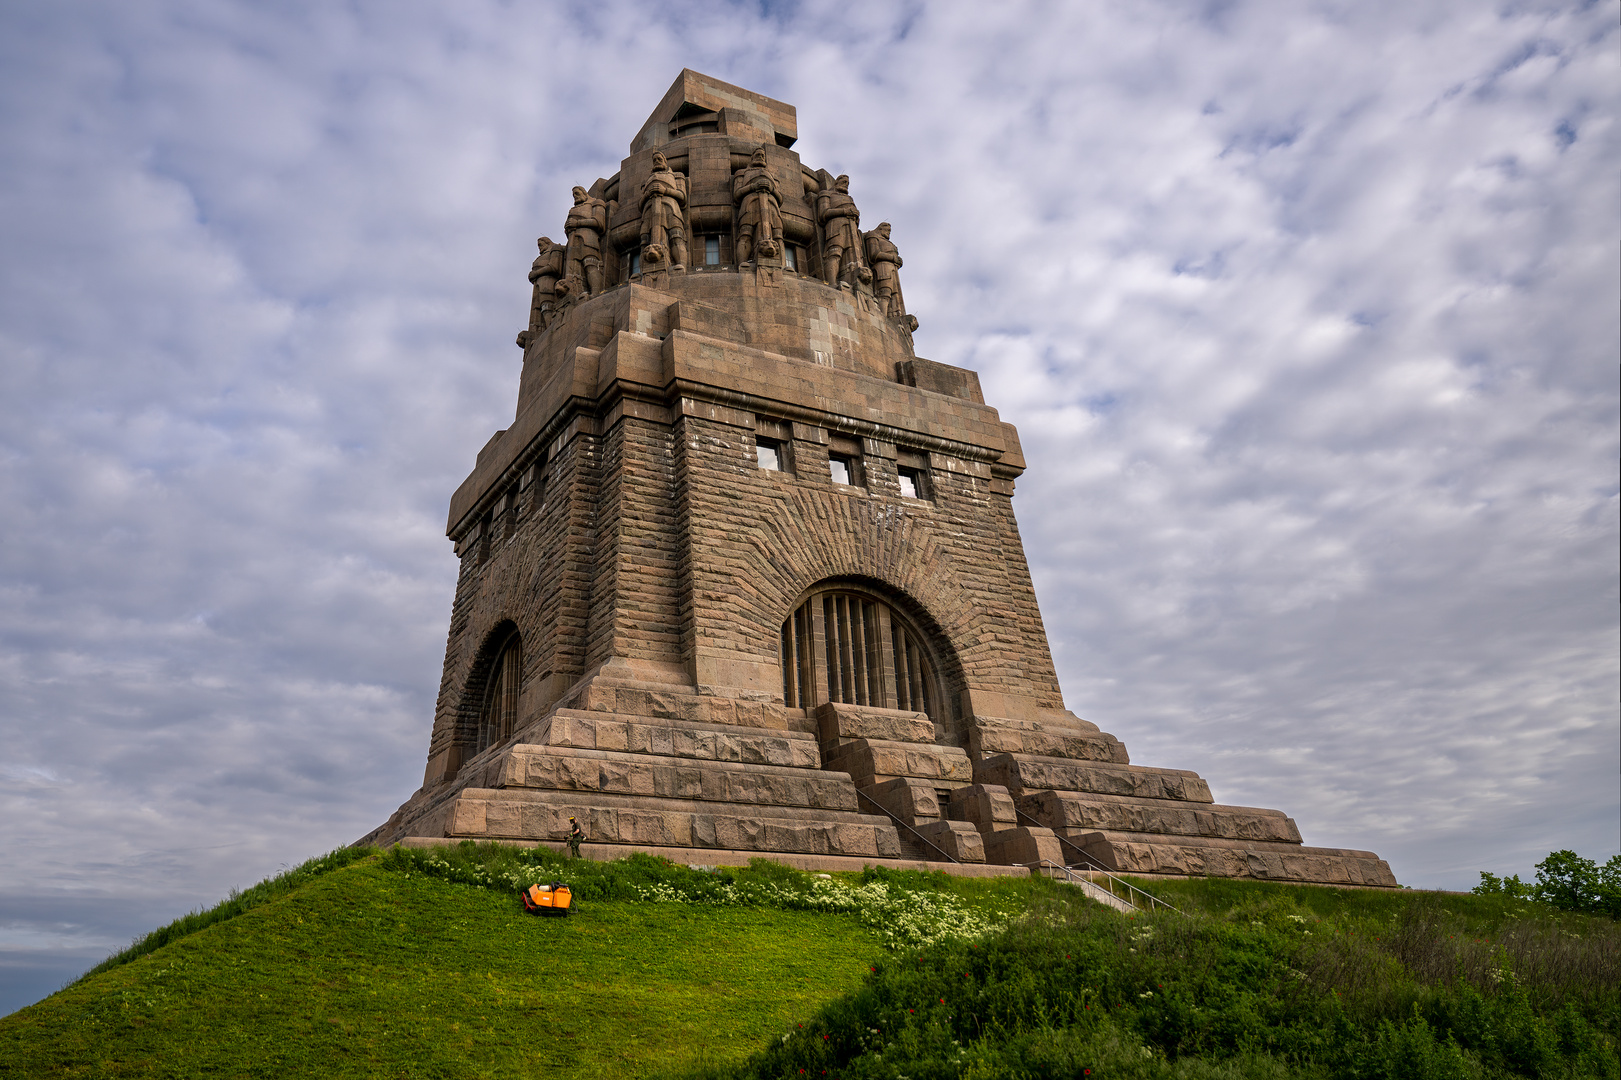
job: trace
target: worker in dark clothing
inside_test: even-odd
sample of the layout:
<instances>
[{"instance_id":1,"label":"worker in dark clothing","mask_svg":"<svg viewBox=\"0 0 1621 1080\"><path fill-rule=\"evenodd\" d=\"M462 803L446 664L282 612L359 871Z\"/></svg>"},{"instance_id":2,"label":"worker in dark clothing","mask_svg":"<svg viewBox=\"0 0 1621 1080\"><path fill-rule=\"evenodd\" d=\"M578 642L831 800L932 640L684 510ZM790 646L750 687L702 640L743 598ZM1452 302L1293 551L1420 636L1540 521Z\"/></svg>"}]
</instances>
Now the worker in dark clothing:
<instances>
[{"instance_id":1,"label":"worker in dark clothing","mask_svg":"<svg viewBox=\"0 0 1621 1080\"><path fill-rule=\"evenodd\" d=\"M576 818L572 817L569 819L571 826L567 838L568 845L571 858L580 858L580 845L585 835L582 828Z\"/></svg>"}]
</instances>

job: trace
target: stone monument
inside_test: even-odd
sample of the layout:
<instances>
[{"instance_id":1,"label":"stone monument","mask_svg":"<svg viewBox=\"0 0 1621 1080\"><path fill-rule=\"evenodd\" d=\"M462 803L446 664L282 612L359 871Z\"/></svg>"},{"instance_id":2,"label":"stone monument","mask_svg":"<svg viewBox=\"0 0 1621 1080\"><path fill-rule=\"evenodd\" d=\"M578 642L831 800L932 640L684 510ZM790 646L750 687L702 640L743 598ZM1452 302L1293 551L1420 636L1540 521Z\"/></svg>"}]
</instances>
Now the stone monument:
<instances>
[{"instance_id":1,"label":"stone monument","mask_svg":"<svg viewBox=\"0 0 1621 1080\"><path fill-rule=\"evenodd\" d=\"M1304 847L1294 822L1279 811L1216 804L1204 779L1186 770L1132 765L1122 742L1065 709L1012 509L1015 482L1025 467L1016 431L983 401L976 373L916 356L888 223L863 235L847 178L801 164L793 107L685 70L641 129L616 175L576 189L561 244L539 242L514 421L491 437L451 502L447 529L461 563L423 785L367 842L465 838L561 843L578 816L592 855L650 849L687 862L718 863L766 853L802 866L854 867L873 862L1096 865L1110 870L1394 886L1389 867L1370 852Z\"/></svg>"}]
</instances>

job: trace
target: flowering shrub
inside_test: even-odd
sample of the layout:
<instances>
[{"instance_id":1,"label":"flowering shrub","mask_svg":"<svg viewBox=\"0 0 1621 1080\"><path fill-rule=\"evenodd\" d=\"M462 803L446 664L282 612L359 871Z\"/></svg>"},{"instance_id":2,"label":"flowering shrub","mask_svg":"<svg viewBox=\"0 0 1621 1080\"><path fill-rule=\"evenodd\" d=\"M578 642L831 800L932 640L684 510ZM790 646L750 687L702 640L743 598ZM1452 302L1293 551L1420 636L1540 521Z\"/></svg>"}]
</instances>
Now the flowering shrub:
<instances>
[{"instance_id":1,"label":"flowering shrub","mask_svg":"<svg viewBox=\"0 0 1621 1080\"><path fill-rule=\"evenodd\" d=\"M449 881L490 889L519 891L535 883L562 878L570 883L576 900L610 900L776 908L788 910L854 914L890 948L908 948L946 941L973 941L1002 929L1009 922L1006 913L976 910L949 893L905 886L892 876L871 872L854 884L809 875L767 860L755 859L748 868L694 869L651 856L636 855L609 863L566 860L545 848L525 849L467 842L458 845L429 849L394 848L385 857L385 866L404 873L419 873Z\"/></svg>"},{"instance_id":2,"label":"flowering shrub","mask_svg":"<svg viewBox=\"0 0 1621 1080\"><path fill-rule=\"evenodd\" d=\"M659 882L638 888L638 898L646 901L771 907L793 910L853 913L878 934L886 946L893 949L914 947L946 941L973 941L1002 929L1008 920L1000 914L989 916L968 907L948 894L908 891L877 880L849 886L829 879L813 879L803 886L723 879L715 882Z\"/></svg>"}]
</instances>

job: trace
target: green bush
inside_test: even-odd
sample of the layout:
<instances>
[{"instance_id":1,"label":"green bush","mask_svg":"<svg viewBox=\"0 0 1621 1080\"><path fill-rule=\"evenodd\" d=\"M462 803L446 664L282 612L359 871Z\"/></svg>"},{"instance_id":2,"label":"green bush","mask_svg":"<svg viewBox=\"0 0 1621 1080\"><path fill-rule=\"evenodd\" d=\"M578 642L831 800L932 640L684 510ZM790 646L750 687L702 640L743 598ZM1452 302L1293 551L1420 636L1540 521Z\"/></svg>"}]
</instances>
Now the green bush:
<instances>
[{"instance_id":1,"label":"green bush","mask_svg":"<svg viewBox=\"0 0 1621 1080\"><path fill-rule=\"evenodd\" d=\"M1219 911L1177 898L1193 915L1123 915L1097 907L1041 903L1001 933L976 942L945 942L899 954L877 965L864 987L784 1033L728 1077L831 1077L1082 1076L1275 1076L1285 1074L1399 1080L1474 1080L1479 1077L1617 1077L1616 1052L1621 1028L1621 933L1608 921L1539 926L1539 921L1506 917L1492 933L1431 897L1370 897L1371 913L1319 917L1303 902L1317 899L1306 889L1237 889L1227 883L1186 883L1189 900L1202 888L1222 899Z\"/></svg>"},{"instance_id":2,"label":"green bush","mask_svg":"<svg viewBox=\"0 0 1621 1080\"><path fill-rule=\"evenodd\" d=\"M1516 874L1503 879L1486 871L1480 872L1481 882L1471 891L1477 895L1500 895L1546 903L1560 910L1604 915L1621 920L1621 855L1612 856L1602 867L1569 849L1552 852L1537 865L1535 883L1523 883Z\"/></svg>"}]
</instances>

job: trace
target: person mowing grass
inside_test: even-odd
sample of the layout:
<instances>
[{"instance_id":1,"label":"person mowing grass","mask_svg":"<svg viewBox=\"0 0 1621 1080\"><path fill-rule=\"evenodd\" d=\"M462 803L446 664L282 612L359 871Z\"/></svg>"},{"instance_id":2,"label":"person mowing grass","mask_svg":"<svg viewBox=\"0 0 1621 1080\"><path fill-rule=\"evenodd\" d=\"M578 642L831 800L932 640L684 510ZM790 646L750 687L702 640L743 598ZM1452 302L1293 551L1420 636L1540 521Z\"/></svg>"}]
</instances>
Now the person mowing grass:
<instances>
[{"instance_id":1,"label":"person mowing grass","mask_svg":"<svg viewBox=\"0 0 1621 1080\"><path fill-rule=\"evenodd\" d=\"M570 830L567 837L567 842L571 858L578 859L580 855L580 845L584 837L584 832L576 818L570 817Z\"/></svg>"}]
</instances>

